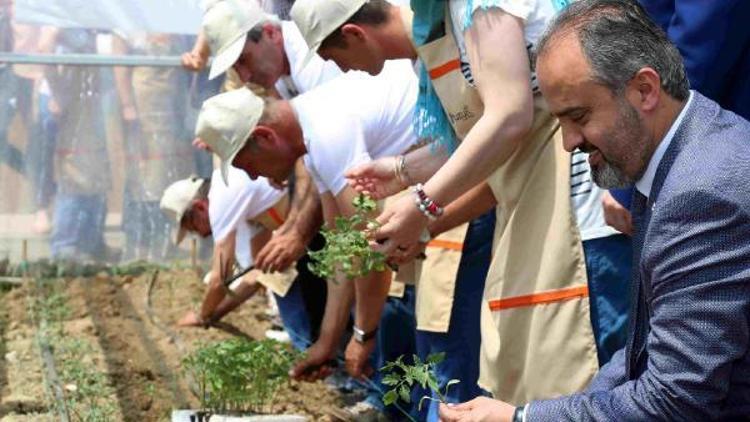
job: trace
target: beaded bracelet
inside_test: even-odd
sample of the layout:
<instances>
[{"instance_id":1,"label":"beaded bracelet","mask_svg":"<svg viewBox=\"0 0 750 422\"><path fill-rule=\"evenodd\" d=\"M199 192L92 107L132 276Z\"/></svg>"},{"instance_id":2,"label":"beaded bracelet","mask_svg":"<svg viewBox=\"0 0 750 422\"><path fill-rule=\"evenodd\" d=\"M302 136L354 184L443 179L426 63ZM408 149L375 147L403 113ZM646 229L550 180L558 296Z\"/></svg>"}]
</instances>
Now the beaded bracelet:
<instances>
[{"instance_id":1,"label":"beaded bracelet","mask_svg":"<svg viewBox=\"0 0 750 422\"><path fill-rule=\"evenodd\" d=\"M419 183L414 186L413 190L415 194L415 203L420 212L426 216L429 220L434 220L443 215L444 209L425 194L422 183Z\"/></svg>"}]
</instances>

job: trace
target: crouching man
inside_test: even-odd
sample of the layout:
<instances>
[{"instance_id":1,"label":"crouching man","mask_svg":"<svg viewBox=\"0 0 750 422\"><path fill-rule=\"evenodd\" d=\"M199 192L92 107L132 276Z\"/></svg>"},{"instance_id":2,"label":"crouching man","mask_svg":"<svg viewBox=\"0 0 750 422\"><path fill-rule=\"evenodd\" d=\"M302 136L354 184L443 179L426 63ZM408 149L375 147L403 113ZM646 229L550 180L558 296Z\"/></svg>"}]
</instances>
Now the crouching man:
<instances>
[{"instance_id":1,"label":"crouching man","mask_svg":"<svg viewBox=\"0 0 750 422\"><path fill-rule=\"evenodd\" d=\"M233 274L235 262L243 269L253 266L253 259L263 248L271 237L272 231L284 223L288 209L288 191L273 188L266 179L250 180L243 172L232 168L227 174L228 185L219 180L219 170L215 171L210 181L195 177L176 182L166 189L161 201L161 210L180 225L175 242L180 243L187 233L195 233L202 237L213 236L215 244L207 291L199 311L189 311L177 324L181 326L208 327L249 299L263 285L272 291L277 301L283 322L295 347L304 350L317 336L325 300L325 284L321 279L307 277L302 283L293 267L282 273L264 274L257 270L251 271L233 286L234 294L228 296L224 280Z\"/></svg>"}]
</instances>

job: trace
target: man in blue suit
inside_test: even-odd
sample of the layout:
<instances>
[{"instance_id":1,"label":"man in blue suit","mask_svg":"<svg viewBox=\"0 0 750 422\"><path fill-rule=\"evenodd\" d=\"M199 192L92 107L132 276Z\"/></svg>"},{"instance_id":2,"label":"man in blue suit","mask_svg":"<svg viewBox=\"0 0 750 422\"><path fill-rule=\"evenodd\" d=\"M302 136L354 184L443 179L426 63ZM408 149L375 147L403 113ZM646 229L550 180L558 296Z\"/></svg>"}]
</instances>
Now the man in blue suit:
<instances>
[{"instance_id":1,"label":"man in blue suit","mask_svg":"<svg viewBox=\"0 0 750 422\"><path fill-rule=\"evenodd\" d=\"M633 307L627 345L602 368L585 392L514 406L501 401L482 398L455 406L441 406L443 421L697 421L746 419L750 413L750 182L750 123L695 91L690 91L680 53L634 0L580 0L559 15L538 47L537 72L542 92L561 123L565 148L589 151L594 181L606 189L636 184L633 201L634 236Z\"/></svg>"},{"instance_id":2,"label":"man in blue suit","mask_svg":"<svg viewBox=\"0 0 750 422\"><path fill-rule=\"evenodd\" d=\"M744 0L639 0L654 21L666 32L669 39L677 46L683 57L691 88L716 101L724 108L733 111L746 119L750 119L750 42L750 1Z\"/></svg>"}]
</instances>

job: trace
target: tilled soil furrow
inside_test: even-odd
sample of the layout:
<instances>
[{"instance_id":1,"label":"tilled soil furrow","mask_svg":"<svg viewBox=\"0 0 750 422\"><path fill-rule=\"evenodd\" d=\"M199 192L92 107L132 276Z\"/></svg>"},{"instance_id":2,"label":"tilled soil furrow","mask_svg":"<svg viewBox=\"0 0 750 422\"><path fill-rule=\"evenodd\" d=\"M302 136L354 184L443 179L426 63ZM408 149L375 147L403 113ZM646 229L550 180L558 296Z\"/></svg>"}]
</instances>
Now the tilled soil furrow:
<instances>
[{"instance_id":1,"label":"tilled soil furrow","mask_svg":"<svg viewBox=\"0 0 750 422\"><path fill-rule=\"evenodd\" d=\"M171 409L161 400L155 400L154 395L162 391L170 391L172 404L183 407L187 406L187 398L178 384L177 377L167 364L167 360L150 335L141 318L136 312L130 299L114 280L84 280L81 287L84 292L86 307L95 327L117 394L125 419L131 421L163 420Z\"/></svg>"}]
</instances>

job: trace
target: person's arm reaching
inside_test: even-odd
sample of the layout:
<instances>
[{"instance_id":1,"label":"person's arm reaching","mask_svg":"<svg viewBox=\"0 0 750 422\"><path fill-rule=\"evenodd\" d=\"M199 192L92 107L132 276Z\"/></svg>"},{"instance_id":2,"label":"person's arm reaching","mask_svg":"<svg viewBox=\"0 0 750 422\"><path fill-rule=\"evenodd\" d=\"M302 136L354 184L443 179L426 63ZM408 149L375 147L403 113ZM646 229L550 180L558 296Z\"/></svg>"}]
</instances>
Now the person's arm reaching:
<instances>
[{"instance_id":1,"label":"person's arm reaching","mask_svg":"<svg viewBox=\"0 0 750 422\"><path fill-rule=\"evenodd\" d=\"M341 280L342 283L353 283L355 288L355 311L354 322L355 326L367 333L377 329L379 324L381 314L389 292L391 277L390 271L386 270L379 272L372 271L369 275L351 281ZM368 359L374 348L375 344L374 337L363 344L352 338L346 350L346 362L347 370L352 377L358 378L364 375L369 375L369 369ZM341 215L347 217L354 215L357 211L353 204L354 199L359 195L352 187L347 186L336 196L336 202ZM365 230L365 226L359 229Z\"/></svg>"},{"instance_id":2,"label":"person's arm reaching","mask_svg":"<svg viewBox=\"0 0 750 422\"><path fill-rule=\"evenodd\" d=\"M348 171L346 175L348 182L357 192L369 194L373 199L380 200L396 194L408 186L425 182L436 173L444 163L448 160L449 156L444 149L436 150L430 145L426 145L402 156L385 157L356 166ZM402 181L397 176L397 167L401 175Z\"/></svg>"},{"instance_id":3,"label":"person's arm reaching","mask_svg":"<svg viewBox=\"0 0 750 422\"><path fill-rule=\"evenodd\" d=\"M347 280L327 280L328 287L326 305L320 331L319 339L308 350L304 359L297 363L290 372L290 376L295 379L310 381L327 377L333 371L327 364L330 360L336 357L338 346L345 330L351 314L351 310L354 299L354 284ZM336 199L329 193L325 193L320 196L324 216L327 226L333 227L335 223L335 218L340 215Z\"/></svg>"},{"instance_id":4,"label":"person's arm reaching","mask_svg":"<svg viewBox=\"0 0 750 422\"><path fill-rule=\"evenodd\" d=\"M523 30L523 22L498 8L475 11L472 26L465 31L467 51L477 89L484 103L484 113L451 157L424 186L425 193L438 204L447 205L462 194L483 181L510 157L531 127L533 119L533 103L529 61ZM428 219L415 207L413 198L407 197L387 208L378 219L382 226L376 234L377 240L387 240L380 250L390 254L399 246L407 247L416 242Z\"/></svg>"},{"instance_id":5,"label":"person's arm reaching","mask_svg":"<svg viewBox=\"0 0 750 422\"><path fill-rule=\"evenodd\" d=\"M256 267L265 272L283 271L303 256L308 245L320 228L323 219L319 194L301 159L296 164L295 172L296 182L289 212L284 223L275 231L271 239L256 257Z\"/></svg>"},{"instance_id":6,"label":"person's arm reaching","mask_svg":"<svg viewBox=\"0 0 750 422\"><path fill-rule=\"evenodd\" d=\"M203 30L201 30L191 51L184 53L181 57L182 65L185 69L198 72L204 69L210 55L210 50L209 45Z\"/></svg>"},{"instance_id":7,"label":"person's arm reaching","mask_svg":"<svg viewBox=\"0 0 750 422\"><path fill-rule=\"evenodd\" d=\"M207 324L210 324L213 313L216 308L222 301L226 295L227 287L224 286L224 279L232 274L232 270L234 262L236 231L232 231L229 235L215 243L211 274L208 288L201 306L199 318Z\"/></svg>"}]
</instances>

